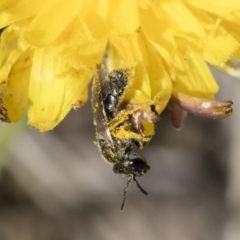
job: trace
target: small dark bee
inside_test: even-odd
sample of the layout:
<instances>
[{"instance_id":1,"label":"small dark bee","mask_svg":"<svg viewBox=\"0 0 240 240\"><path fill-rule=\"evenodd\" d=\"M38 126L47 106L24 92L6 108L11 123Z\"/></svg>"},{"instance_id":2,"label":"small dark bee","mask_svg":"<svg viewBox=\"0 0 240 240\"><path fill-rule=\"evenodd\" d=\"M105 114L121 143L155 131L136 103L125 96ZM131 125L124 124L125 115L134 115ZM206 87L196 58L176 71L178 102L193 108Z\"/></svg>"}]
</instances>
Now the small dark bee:
<instances>
[{"instance_id":1,"label":"small dark bee","mask_svg":"<svg viewBox=\"0 0 240 240\"><path fill-rule=\"evenodd\" d=\"M102 155L107 162L113 164L113 172L129 178L124 189L123 198L121 206L122 211L125 205L127 190L132 179L143 194L149 195L139 184L136 179L146 173L150 168L145 159L140 155L133 151L134 145L142 149L152 137L144 137L142 133L143 131L143 123L149 121L153 122L159 118L154 115L150 116L140 109L138 110L133 110L123 102L123 97L130 83L129 82L131 78L131 70L127 68L114 70L108 74L103 64L97 66L97 69L93 80L92 95L92 104L94 116L94 123L96 127L96 135L97 145ZM114 134L121 131L126 134L122 136ZM127 133L132 133L129 137L125 137Z\"/></svg>"}]
</instances>

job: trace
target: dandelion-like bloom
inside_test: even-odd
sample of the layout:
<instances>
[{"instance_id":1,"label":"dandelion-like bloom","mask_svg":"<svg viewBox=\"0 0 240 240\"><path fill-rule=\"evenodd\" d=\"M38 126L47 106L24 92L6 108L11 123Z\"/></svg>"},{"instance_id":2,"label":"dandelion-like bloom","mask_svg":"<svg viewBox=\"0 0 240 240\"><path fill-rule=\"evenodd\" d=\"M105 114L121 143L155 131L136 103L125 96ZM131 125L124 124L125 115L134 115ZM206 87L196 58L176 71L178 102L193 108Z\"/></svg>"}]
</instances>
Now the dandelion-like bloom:
<instances>
[{"instance_id":1,"label":"dandelion-like bloom","mask_svg":"<svg viewBox=\"0 0 240 240\"><path fill-rule=\"evenodd\" d=\"M88 95L88 85L94 73L97 64L101 62L106 51L109 68L129 68L134 69L135 74L133 83L125 97L127 101L134 104L150 102L155 105L156 111L160 114L167 105L173 109L170 99L184 108L193 112L204 116L223 117L229 115L231 102L214 102L214 95L218 91L218 87L208 67L207 62L229 72L233 71L227 61L240 59L240 0L221 1L211 0L194 1L190 0L161 0L157 1L141 0L71 0L67 2L62 0L43 1L33 0L1 0L0 5L0 28L4 29L1 34L0 51L0 99L2 103L0 110L0 119L11 122L15 122L19 120L27 107L28 115L28 124L44 131L52 129L65 117L74 104L82 105L86 102Z\"/></svg>"}]
</instances>

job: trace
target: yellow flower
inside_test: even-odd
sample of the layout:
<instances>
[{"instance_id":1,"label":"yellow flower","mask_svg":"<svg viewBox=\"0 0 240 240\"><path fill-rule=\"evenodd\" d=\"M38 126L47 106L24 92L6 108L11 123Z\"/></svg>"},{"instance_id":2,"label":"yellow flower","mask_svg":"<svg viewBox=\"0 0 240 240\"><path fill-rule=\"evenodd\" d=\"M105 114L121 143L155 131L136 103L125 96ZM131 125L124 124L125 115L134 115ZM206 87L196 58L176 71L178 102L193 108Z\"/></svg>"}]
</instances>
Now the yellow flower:
<instances>
[{"instance_id":1,"label":"yellow flower","mask_svg":"<svg viewBox=\"0 0 240 240\"><path fill-rule=\"evenodd\" d=\"M107 64L110 69L122 68L126 67L135 69L135 79L131 88L126 95L126 100L133 103L141 103L153 101L159 114L168 103L171 96L176 99L184 95L212 100L218 90L218 86L207 66L207 62L230 72L225 63L231 59L240 60L240 0L221 1L213 0L194 1L190 0L161 0L157 1L145 0L71 0L67 2L62 0L42 1L34 0L0 0L0 28L6 28L2 31L0 46L0 96L3 102L1 108L7 111L6 119L12 122L18 121L27 107L28 111L28 124L34 126L42 131L47 131L54 128L66 115L74 103L85 104L88 94L88 86L97 65L102 59L105 52L107 56ZM0 111L0 116L3 120L4 113Z\"/></svg>"}]
</instances>

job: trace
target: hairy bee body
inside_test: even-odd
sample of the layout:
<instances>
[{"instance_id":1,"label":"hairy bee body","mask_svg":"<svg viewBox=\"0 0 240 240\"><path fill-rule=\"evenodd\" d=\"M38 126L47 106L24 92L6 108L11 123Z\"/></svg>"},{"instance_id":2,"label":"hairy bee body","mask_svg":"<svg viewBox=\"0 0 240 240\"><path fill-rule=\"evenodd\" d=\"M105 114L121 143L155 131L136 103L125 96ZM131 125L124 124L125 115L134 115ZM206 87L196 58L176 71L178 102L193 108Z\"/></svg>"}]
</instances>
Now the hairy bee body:
<instances>
[{"instance_id":1,"label":"hairy bee body","mask_svg":"<svg viewBox=\"0 0 240 240\"><path fill-rule=\"evenodd\" d=\"M141 176L147 172L150 168L145 159L139 154L133 151L135 145L136 146L141 148L152 138L150 137L142 136L140 129L142 129L142 123L137 116L142 116L142 110L138 111L125 106L128 106L123 100L126 92L130 84L131 78L131 70L127 68L114 70L108 74L103 64L97 66L97 69L93 80L92 93L92 103L94 118L94 122L96 129L96 139L97 145L102 155L107 162L113 165L113 171L117 174L128 177L127 185L125 186L123 200L121 208L122 210L125 203L127 187L132 179L135 181L138 187L144 194L148 195L148 193L143 190L138 183L135 178Z\"/></svg>"}]
</instances>

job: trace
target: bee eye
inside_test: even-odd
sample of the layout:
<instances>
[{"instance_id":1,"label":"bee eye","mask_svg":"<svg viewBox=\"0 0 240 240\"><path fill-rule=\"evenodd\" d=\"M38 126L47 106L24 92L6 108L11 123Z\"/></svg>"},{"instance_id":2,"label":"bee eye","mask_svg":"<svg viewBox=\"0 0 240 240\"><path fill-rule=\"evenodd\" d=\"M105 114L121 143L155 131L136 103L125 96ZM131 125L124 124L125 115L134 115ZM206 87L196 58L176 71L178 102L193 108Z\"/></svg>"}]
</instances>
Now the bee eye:
<instances>
[{"instance_id":1,"label":"bee eye","mask_svg":"<svg viewBox=\"0 0 240 240\"><path fill-rule=\"evenodd\" d=\"M130 167L131 166L133 166L137 168L141 168L145 166L146 164L141 158L137 159L139 158L131 160L129 162Z\"/></svg>"},{"instance_id":2,"label":"bee eye","mask_svg":"<svg viewBox=\"0 0 240 240\"><path fill-rule=\"evenodd\" d=\"M147 164L146 161L145 161L141 158L134 158L136 159L129 160L129 165L132 169L136 176L139 176L146 173L150 168Z\"/></svg>"}]
</instances>

